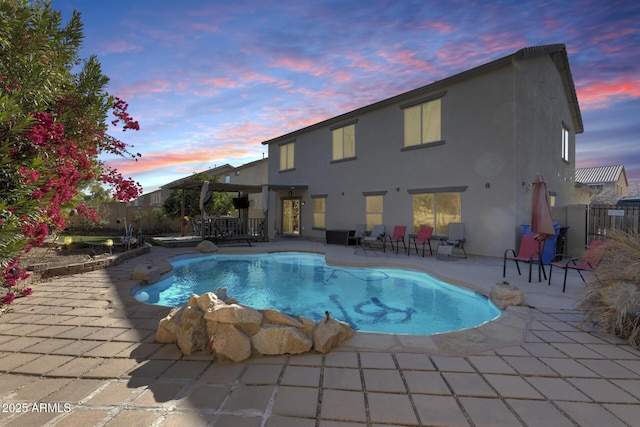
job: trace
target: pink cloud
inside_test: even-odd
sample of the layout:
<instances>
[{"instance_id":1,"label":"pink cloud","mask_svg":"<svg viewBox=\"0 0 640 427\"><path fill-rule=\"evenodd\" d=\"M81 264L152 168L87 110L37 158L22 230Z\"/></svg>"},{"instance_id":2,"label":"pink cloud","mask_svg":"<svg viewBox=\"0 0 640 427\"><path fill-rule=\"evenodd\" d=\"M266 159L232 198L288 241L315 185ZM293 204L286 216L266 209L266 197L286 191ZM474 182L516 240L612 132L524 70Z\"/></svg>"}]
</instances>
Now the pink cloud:
<instances>
[{"instance_id":1,"label":"pink cloud","mask_svg":"<svg viewBox=\"0 0 640 427\"><path fill-rule=\"evenodd\" d=\"M136 82L135 83L119 87L117 91L118 95L128 100L132 99L135 96L146 98L151 96L148 94L161 93L165 93L170 91L174 85L174 83L170 81L162 79L155 79L151 80L144 80Z\"/></svg>"},{"instance_id":2,"label":"pink cloud","mask_svg":"<svg viewBox=\"0 0 640 427\"><path fill-rule=\"evenodd\" d=\"M214 25L205 23L200 23L192 22L188 24L188 25L190 29L200 32L211 33L219 32L218 31L219 28L218 25Z\"/></svg>"},{"instance_id":3,"label":"pink cloud","mask_svg":"<svg viewBox=\"0 0 640 427\"><path fill-rule=\"evenodd\" d=\"M124 176L129 176L149 172L156 172L160 169L167 168L174 169L183 168L188 171L190 165L198 165L209 162L218 162L222 159L247 157L246 156L255 154L253 151L237 145L227 145L220 148L216 147L193 149L183 151L165 152L151 152L143 153L142 158L137 161L122 158L106 160L105 163L110 167L115 169Z\"/></svg>"},{"instance_id":4,"label":"pink cloud","mask_svg":"<svg viewBox=\"0 0 640 427\"><path fill-rule=\"evenodd\" d=\"M640 97L640 80L634 75L622 76L616 80L609 81L589 82L580 85L577 89L578 98L582 109L600 109L609 107L611 103L626 99L636 98Z\"/></svg>"},{"instance_id":5,"label":"pink cloud","mask_svg":"<svg viewBox=\"0 0 640 427\"><path fill-rule=\"evenodd\" d=\"M101 44L100 46L104 54L119 53L133 52L142 51L142 47L138 45L122 40L114 40L112 41L107 41Z\"/></svg>"}]
</instances>

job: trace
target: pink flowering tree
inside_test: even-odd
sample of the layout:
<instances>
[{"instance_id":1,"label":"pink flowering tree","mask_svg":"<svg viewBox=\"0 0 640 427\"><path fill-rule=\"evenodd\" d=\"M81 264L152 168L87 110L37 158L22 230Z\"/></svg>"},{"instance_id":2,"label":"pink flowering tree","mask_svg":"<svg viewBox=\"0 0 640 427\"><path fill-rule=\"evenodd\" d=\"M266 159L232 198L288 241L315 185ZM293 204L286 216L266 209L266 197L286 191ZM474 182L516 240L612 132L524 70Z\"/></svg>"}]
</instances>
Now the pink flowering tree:
<instances>
[{"instance_id":1,"label":"pink flowering tree","mask_svg":"<svg viewBox=\"0 0 640 427\"><path fill-rule=\"evenodd\" d=\"M139 129L139 124L128 114L128 103L104 91L109 79L103 75L96 57L83 60L78 55L83 35L79 12L74 12L67 25L61 26L61 13L52 10L50 2L18 0L10 2L0 2L0 275L0 304L10 304L15 297L31 294L31 289L20 285L22 280L29 276L20 264L20 256L34 247L40 246L52 231L65 229L66 213L71 209L92 220L98 220L96 211L78 202L79 187L95 180L111 186L115 200L127 201L140 196L140 184L124 177L97 159L102 152L137 158L140 154L132 154L126 144L107 134L109 114L112 126L121 126L123 131Z\"/></svg>"}]
</instances>

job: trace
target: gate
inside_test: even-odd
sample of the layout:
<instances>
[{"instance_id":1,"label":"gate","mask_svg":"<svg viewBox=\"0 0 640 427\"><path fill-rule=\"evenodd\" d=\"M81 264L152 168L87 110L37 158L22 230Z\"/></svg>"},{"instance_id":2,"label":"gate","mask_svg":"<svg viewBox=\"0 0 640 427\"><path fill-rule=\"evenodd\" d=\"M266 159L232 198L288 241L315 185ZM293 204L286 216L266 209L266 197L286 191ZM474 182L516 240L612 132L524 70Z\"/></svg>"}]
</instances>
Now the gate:
<instances>
[{"instance_id":1,"label":"gate","mask_svg":"<svg viewBox=\"0 0 640 427\"><path fill-rule=\"evenodd\" d=\"M589 240L606 238L607 234L614 230L619 230L630 233L640 233L640 206L597 205L590 205L588 213L588 225L587 232Z\"/></svg>"}]
</instances>

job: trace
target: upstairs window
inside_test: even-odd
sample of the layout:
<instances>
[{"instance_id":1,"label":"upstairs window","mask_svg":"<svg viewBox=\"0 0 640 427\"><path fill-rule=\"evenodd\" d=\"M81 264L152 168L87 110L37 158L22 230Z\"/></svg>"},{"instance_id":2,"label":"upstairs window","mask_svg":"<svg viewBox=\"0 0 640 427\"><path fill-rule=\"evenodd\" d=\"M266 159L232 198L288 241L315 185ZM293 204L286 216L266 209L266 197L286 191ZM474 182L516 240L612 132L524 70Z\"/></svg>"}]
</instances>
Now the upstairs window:
<instances>
[{"instance_id":1,"label":"upstairs window","mask_svg":"<svg viewBox=\"0 0 640 427\"><path fill-rule=\"evenodd\" d=\"M295 143L291 142L280 145L279 149L280 159L280 166L279 170L281 171L290 170L294 169L294 144Z\"/></svg>"},{"instance_id":2,"label":"upstairs window","mask_svg":"<svg viewBox=\"0 0 640 427\"><path fill-rule=\"evenodd\" d=\"M441 98L433 100L404 108L404 147L417 146L441 140Z\"/></svg>"},{"instance_id":3,"label":"upstairs window","mask_svg":"<svg viewBox=\"0 0 640 427\"><path fill-rule=\"evenodd\" d=\"M562 160L566 162L569 162L569 131L566 126L563 125L562 130L562 143L561 152Z\"/></svg>"},{"instance_id":4,"label":"upstairs window","mask_svg":"<svg viewBox=\"0 0 640 427\"><path fill-rule=\"evenodd\" d=\"M355 158L355 127L354 123L349 125L332 130L332 144L333 150L332 161Z\"/></svg>"}]
</instances>

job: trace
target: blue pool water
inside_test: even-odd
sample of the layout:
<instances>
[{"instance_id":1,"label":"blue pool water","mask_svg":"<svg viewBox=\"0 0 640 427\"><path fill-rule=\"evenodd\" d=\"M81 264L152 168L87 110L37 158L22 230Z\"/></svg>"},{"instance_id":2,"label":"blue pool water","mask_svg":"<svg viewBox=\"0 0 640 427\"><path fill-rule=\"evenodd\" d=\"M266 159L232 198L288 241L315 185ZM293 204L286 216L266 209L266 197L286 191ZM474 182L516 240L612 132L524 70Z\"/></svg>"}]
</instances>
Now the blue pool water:
<instances>
[{"instance_id":1,"label":"blue pool water","mask_svg":"<svg viewBox=\"0 0 640 427\"><path fill-rule=\"evenodd\" d=\"M258 255L212 255L199 258L183 259L172 262L174 268L172 276L151 286L140 286L134 289L134 297L143 302L166 306L178 306L184 304L192 293L199 294L226 287L228 295L235 298L242 304L259 309L269 308L295 315L301 315L317 321L323 317L326 309L334 317L347 323L356 330L388 333L429 335L474 327L498 317L501 312L486 297L465 289L449 285L425 273L410 270L386 268L352 268L328 266L320 254L284 252Z\"/></svg>"}]
</instances>

